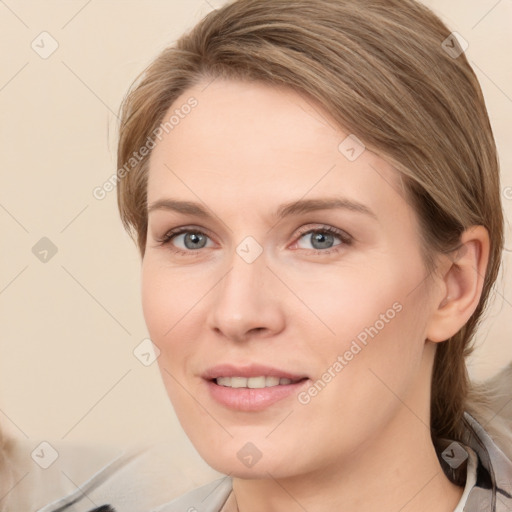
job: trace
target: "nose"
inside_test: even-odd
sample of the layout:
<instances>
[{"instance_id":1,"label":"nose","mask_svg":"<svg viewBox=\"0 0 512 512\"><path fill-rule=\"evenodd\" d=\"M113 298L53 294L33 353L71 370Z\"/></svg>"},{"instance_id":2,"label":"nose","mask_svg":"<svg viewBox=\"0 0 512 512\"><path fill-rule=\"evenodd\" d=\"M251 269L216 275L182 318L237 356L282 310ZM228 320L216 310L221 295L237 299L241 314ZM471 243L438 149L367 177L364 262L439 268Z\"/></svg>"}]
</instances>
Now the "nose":
<instances>
[{"instance_id":1,"label":"nose","mask_svg":"<svg viewBox=\"0 0 512 512\"><path fill-rule=\"evenodd\" d=\"M230 261L231 265L230 269L212 291L210 301L210 310L207 319L208 327L227 339L239 342L248 340L253 337L270 337L282 331L285 325L285 319L284 302L279 298L284 291L279 289L280 282L268 268L263 254L253 262L249 263L235 253Z\"/></svg>"}]
</instances>

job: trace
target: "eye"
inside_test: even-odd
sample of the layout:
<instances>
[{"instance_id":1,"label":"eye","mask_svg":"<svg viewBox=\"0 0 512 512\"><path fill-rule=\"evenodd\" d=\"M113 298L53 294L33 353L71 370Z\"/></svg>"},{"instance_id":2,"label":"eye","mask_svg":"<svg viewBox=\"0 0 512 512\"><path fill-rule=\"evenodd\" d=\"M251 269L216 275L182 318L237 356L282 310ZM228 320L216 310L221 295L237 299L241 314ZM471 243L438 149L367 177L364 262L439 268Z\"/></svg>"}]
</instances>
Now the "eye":
<instances>
[{"instance_id":1,"label":"eye","mask_svg":"<svg viewBox=\"0 0 512 512\"><path fill-rule=\"evenodd\" d=\"M352 241L352 237L343 231L330 226L321 226L313 229L306 227L299 229L299 237L295 244L296 248L308 250L313 250L315 254L328 254L332 252L337 252L343 247L351 245ZM171 230L167 232L160 238L156 240L159 245L168 247L171 251L181 255L198 255L201 253L200 249L212 247L213 243L210 237L202 231L188 227L184 227Z\"/></svg>"},{"instance_id":2,"label":"eye","mask_svg":"<svg viewBox=\"0 0 512 512\"><path fill-rule=\"evenodd\" d=\"M336 247L340 245L351 245L351 237L340 230L329 226L325 226L319 228L302 231L300 238L297 242L297 246L302 249L311 249L321 252L329 252L328 250ZM335 249L336 252L339 249Z\"/></svg>"},{"instance_id":3,"label":"eye","mask_svg":"<svg viewBox=\"0 0 512 512\"><path fill-rule=\"evenodd\" d=\"M168 231L164 236L156 241L161 245L169 245L173 251L180 253L184 253L212 246L208 245L209 237L204 233L200 231L187 228L180 228L178 229Z\"/></svg>"}]
</instances>

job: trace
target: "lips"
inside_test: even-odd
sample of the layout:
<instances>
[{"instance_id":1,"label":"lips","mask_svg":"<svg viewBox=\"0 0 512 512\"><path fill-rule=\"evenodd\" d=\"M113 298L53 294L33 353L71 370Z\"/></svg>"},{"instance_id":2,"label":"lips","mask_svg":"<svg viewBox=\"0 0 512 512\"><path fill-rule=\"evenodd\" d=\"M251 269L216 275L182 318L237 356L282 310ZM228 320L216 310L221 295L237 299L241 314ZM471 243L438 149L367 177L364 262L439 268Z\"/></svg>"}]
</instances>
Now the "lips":
<instances>
[{"instance_id":1,"label":"lips","mask_svg":"<svg viewBox=\"0 0 512 512\"><path fill-rule=\"evenodd\" d=\"M211 368L202 375L208 389L210 397L223 406L236 411L253 412L261 411L280 401L291 397L305 387L310 380L307 376L267 366L254 364L246 366L238 366L223 364Z\"/></svg>"}]
</instances>

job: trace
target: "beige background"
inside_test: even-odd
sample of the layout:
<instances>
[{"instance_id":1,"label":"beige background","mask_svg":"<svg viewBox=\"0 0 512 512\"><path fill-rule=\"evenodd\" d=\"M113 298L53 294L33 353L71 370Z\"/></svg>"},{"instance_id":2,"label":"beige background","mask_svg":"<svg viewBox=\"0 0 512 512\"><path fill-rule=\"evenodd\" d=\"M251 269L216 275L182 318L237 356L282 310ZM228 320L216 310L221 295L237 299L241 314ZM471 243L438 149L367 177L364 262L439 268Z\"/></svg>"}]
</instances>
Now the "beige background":
<instances>
[{"instance_id":1,"label":"beige background","mask_svg":"<svg viewBox=\"0 0 512 512\"><path fill-rule=\"evenodd\" d=\"M0 368L0 424L13 435L35 445L42 439L123 447L168 435L182 445L187 443L161 385L156 363L146 368L132 352L147 335L141 311L139 293L139 259L135 247L123 231L117 214L115 190L100 202L91 195L94 188L103 184L115 170L116 114L122 98L132 80L156 54L220 2L201 0L83 0L41 1L0 0L0 111L1 169L0 202L1 251L0 290L1 349ZM500 152L507 227L507 247L511 250L510 221L512 214L512 70L510 51L512 47L512 1L427 0L437 13L470 44L467 53L481 81ZM469 369L475 378L489 377L512 360L512 306L511 253L506 251L504 267L493 310L480 330L477 350ZM49 238L59 251L45 263L34 255L31 248L43 237ZM32 41L39 52L49 51L53 40L39 34L46 30L60 46L45 60L31 47Z\"/></svg>"}]
</instances>

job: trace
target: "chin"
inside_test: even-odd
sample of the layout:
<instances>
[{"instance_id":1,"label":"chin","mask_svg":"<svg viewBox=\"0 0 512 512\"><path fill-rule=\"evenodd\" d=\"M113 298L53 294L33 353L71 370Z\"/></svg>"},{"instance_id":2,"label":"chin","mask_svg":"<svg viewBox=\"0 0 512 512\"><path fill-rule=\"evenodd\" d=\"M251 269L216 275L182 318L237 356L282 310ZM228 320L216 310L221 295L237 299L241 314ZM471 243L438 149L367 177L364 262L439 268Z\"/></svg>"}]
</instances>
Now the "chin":
<instances>
[{"instance_id":1,"label":"chin","mask_svg":"<svg viewBox=\"0 0 512 512\"><path fill-rule=\"evenodd\" d=\"M270 474L274 478L285 478L292 475L289 474L289 469L285 471L276 464L272 464L270 460L265 463L261 460L252 467L248 467L237 461L229 460L221 461L213 459L210 460L205 458L205 462L213 469L223 474L228 475L231 477L249 480L254 479L268 479Z\"/></svg>"},{"instance_id":2,"label":"chin","mask_svg":"<svg viewBox=\"0 0 512 512\"><path fill-rule=\"evenodd\" d=\"M229 442L221 443L219 439L204 445L205 438L199 443L193 443L199 454L210 467L219 472L233 477L245 479L258 479L269 478L269 474L276 478L285 478L290 476L290 460L296 460L296 454L288 453L278 446L270 446L267 439L264 447L265 440L260 441L258 437L254 436L255 442L248 441L248 436L243 439L232 438ZM299 466L296 462L292 468L296 474ZM219 448L213 451L213 445Z\"/></svg>"}]
</instances>

